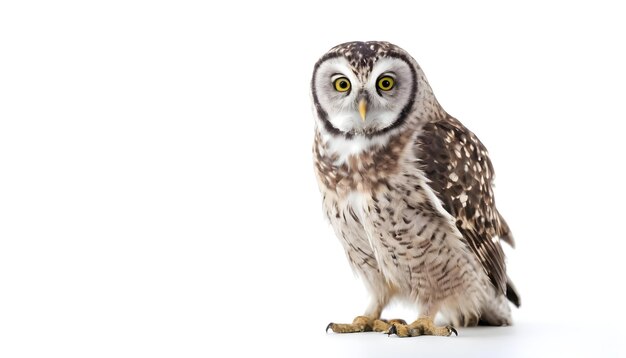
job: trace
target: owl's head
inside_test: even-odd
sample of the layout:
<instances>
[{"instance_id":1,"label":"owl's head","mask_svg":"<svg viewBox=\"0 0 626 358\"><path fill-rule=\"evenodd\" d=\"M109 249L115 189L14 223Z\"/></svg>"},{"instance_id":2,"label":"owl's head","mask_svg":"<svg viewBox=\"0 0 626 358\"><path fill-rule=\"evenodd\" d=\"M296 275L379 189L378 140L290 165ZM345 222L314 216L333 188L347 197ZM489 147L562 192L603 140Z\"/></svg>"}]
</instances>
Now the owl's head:
<instances>
[{"instance_id":1,"label":"owl's head","mask_svg":"<svg viewBox=\"0 0 626 358\"><path fill-rule=\"evenodd\" d=\"M323 129L330 134L341 135L349 138L357 135L371 137L387 133L407 122L412 115L418 114L426 102L434 105L436 101L422 71L414 59L402 49L390 43L373 41L344 43L333 48L318 60L314 68L311 86L316 115Z\"/></svg>"}]
</instances>

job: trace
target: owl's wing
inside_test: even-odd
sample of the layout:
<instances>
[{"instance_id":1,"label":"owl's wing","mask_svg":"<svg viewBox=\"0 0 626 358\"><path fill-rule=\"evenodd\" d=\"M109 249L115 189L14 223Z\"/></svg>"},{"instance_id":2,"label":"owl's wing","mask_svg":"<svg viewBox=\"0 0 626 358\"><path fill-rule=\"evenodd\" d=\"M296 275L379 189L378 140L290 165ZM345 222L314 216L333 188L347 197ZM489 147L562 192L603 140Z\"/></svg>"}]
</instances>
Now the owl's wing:
<instances>
[{"instance_id":1,"label":"owl's wing","mask_svg":"<svg viewBox=\"0 0 626 358\"><path fill-rule=\"evenodd\" d=\"M443 206L456 220L457 227L480 262L494 286L514 303L519 306L519 298L506 274L504 254L500 243L501 239L513 246L513 237L507 224L496 209L492 187L493 179L493 167L484 146L475 135L454 118L448 117L426 124L416 142L416 150L426 177L431 180L430 185L442 202Z\"/></svg>"}]
</instances>

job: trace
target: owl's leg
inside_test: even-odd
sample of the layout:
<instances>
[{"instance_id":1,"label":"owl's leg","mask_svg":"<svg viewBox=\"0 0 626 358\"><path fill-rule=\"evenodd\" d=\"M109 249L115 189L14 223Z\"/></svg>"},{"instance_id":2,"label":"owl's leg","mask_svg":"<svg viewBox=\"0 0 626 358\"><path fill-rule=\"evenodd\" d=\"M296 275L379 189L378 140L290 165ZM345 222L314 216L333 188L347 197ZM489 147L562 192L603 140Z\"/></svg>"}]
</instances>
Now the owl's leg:
<instances>
[{"instance_id":1,"label":"owl's leg","mask_svg":"<svg viewBox=\"0 0 626 358\"><path fill-rule=\"evenodd\" d=\"M388 333L394 324L405 324L406 326L406 321L399 319L394 319L388 320L384 319L380 319L383 310L388 303L392 295L386 295L381 298L377 299L373 299L370 305L365 312L365 316L371 317L375 317L378 319L374 320L372 330L376 332L381 332ZM393 288L389 290L393 293Z\"/></svg>"},{"instance_id":2,"label":"owl's leg","mask_svg":"<svg viewBox=\"0 0 626 358\"><path fill-rule=\"evenodd\" d=\"M451 326L440 327L435 325L434 318L438 310L437 306L430 304L422 304L420 310L421 314L419 319L408 325L404 324L395 324L389 329L388 334L395 334L400 337L414 337L423 335L444 336L450 336L453 332L456 336L458 334L455 328Z\"/></svg>"},{"instance_id":3,"label":"owl's leg","mask_svg":"<svg viewBox=\"0 0 626 358\"><path fill-rule=\"evenodd\" d=\"M433 319L430 317L421 317L409 325L403 324L394 324L387 333L390 334L395 334L400 337L414 337L423 335L444 336L450 336L453 332L456 336L458 334L455 328L451 326L439 327L435 325Z\"/></svg>"},{"instance_id":4,"label":"owl's leg","mask_svg":"<svg viewBox=\"0 0 626 358\"><path fill-rule=\"evenodd\" d=\"M392 320L376 319L366 316L357 316L351 324L330 323L325 330L331 329L335 333L345 333L368 332L372 332L370 331L389 333L389 330L392 329L395 324L406 324L405 320Z\"/></svg>"},{"instance_id":5,"label":"owl's leg","mask_svg":"<svg viewBox=\"0 0 626 358\"><path fill-rule=\"evenodd\" d=\"M327 326L326 331L329 329L336 333L345 333L368 332L372 331L377 332L383 332L388 333L393 326L393 324L406 324L405 320L387 320L379 319L384 308L388 303L394 292L388 285L384 295L375 295L371 303L366 310L364 315L356 317L351 324L345 324L331 323Z\"/></svg>"}]
</instances>

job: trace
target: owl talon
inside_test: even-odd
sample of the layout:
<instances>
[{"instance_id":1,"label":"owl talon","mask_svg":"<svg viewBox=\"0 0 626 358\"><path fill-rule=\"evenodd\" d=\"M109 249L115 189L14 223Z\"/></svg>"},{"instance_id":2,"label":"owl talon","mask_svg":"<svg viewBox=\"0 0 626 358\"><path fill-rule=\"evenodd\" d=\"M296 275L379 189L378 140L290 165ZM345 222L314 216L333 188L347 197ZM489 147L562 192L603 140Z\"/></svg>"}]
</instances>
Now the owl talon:
<instances>
[{"instance_id":1,"label":"owl talon","mask_svg":"<svg viewBox=\"0 0 626 358\"><path fill-rule=\"evenodd\" d=\"M330 328L331 328L334 323L332 322L328 324L325 330L326 334Z\"/></svg>"},{"instance_id":2,"label":"owl talon","mask_svg":"<svg viewBox=\"0 0 626 358\"><path fill-rule=\"evenodd\" d=\"M453 332L455 335L456 336L458 336L458 333L456 329L452 326L447 326L447 327L450 332L450 336Z\"/></svg>"},{"instance_id":3,"label":"owl talon","mask_svg":"<svg viewBox=\"0 0 626 358\"><path fill-rule=\"evenodd\" d=\"M397 336L397 330L395 325L392 325L389 329L388 333L387 331L388 337L393 334L396 334Z\"/></svg>"}]
</instances>

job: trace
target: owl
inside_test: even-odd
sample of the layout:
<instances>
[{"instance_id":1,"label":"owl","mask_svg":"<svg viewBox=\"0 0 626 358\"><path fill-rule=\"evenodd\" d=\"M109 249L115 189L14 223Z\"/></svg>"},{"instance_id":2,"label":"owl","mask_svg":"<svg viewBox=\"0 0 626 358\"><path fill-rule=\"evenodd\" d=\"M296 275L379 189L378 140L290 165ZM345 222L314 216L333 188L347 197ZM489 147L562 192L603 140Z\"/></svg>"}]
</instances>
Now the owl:
<instances>
[{"instance_id":1,"label":"owl","mask_svg":"<svg viewBox=\"0 0 626 358\"><path fill-rule=\"evenodd\" d=\"M406 51L388 42L351 42L338 45L321 57L314 66L311 87L315 121L315 132L313 150L314 168L321 193L324 211L345 251L351 267L364 282L372 298L363 315L355 317L352 323L330 323L327 328L337 333L374 331L406 337L425 335L448 336L458 331L453 327L482 325L512 325L510 301L519 307L521 299L506 272L502 241L514 246L513 237L506 222L496 208L492 189L494 173L487 151L476 135L445 111L438 102L420 66ZM381 319L382 311L392 299L404 301L417 308L419 315L414 322ZM433 320L440 313L449 325L439 326Z\"/></svg>"}]
</instances>

